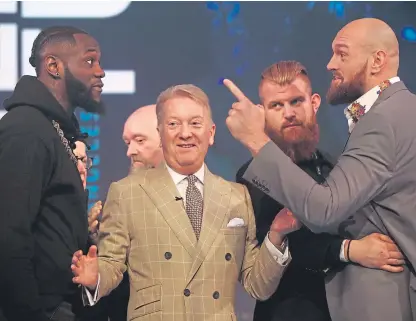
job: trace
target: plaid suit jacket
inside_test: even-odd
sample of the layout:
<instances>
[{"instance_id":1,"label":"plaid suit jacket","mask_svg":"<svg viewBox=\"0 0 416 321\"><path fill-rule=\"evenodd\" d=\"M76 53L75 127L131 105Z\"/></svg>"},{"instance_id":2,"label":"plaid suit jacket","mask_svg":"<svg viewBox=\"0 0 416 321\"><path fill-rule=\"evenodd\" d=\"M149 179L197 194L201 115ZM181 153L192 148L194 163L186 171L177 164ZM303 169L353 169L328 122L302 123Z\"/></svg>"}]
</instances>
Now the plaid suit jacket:
<instances>
[{"instance_id":1,"label":"plaid suit jacket","mask_svg":"<svg viewBox=\"0 0 416 321\"><path fill-rule=\"evenodd\" d=\"M264 245L259 247L256 238L256 226L250 198L246 188L242 185L229 182L211 173L205 167L203 223L198 243L182 201L174 199L180 195L165 166L163 165L157 168L142 170L111 185L103 213L103 219L100 226L99 259L100 284L98 298L106 295L119 284L126 269L130 280L130 298L128 308L128 320L165 321L211 321L236 320L234 305L236 284L239 280L248 292L256 299L263 300L272 295L277 287L285 267L277 263ZM242 218L246 224L242 227L227 227L227 223L234 217Z\"/></svg>"}]
</instances>

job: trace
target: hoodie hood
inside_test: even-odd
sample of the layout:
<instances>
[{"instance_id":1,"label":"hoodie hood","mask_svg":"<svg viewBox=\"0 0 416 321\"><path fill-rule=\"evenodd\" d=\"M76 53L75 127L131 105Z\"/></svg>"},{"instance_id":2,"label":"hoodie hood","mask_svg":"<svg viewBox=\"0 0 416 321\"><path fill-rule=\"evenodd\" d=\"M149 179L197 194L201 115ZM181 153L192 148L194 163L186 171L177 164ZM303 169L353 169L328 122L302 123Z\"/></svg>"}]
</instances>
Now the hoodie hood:
<instances>
[{"instance_id":1,"label":"hoodie hood","mask_svg":"<svg viewBox=\"0 0 416 321\"><path fill-rule=\"evenodd\" d=\"M11 97L5 100L3 105L6 110L9 111L20 106L29 106L37 109L43 113L48 119L57 121L64 132L67 138L72 138L71 140L79 134L79 125L74 114L69 115L60 104L44 84L35 77L26 75L19 80Z\"/></svg>"}]
</instances>

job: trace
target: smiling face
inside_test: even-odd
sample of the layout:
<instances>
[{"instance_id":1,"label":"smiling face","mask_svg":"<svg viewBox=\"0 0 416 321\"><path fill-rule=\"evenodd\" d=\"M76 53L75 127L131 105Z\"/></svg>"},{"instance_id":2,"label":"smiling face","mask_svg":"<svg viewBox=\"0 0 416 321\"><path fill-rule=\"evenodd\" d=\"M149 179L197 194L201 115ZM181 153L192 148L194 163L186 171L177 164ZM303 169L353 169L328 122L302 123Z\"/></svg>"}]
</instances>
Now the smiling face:
<instances>
[{"instance_id":1,"label":"smiling face","mask_svg":"<svg viewBox=\"0 0 416 321\"><path fill-rule=\"evenodd\" d=\"M214 143L215 127L212 121L209 107L194 99L178 94L174 94L162 103L158 118L159 125L158 127L161 138L162 148L167 165L180 174L187 175L193 174L201 168L209 147Z\"/></svg>"}]
</instances>

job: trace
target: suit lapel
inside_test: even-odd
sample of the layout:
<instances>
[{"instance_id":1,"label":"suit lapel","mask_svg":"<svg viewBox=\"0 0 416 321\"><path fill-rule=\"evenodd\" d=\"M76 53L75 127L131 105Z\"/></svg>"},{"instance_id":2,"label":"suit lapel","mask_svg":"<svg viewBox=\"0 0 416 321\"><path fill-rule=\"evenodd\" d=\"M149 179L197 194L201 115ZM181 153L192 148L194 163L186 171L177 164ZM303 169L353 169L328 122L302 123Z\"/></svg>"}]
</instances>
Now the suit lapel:
<instances>
[{"instance_id":1,"label":"suit lapel","mask_svg":"<svg viewBox=\"0 0 416 321\"><path fill-rule=\"evenodd\" d=\"M403 82L401 81L398 82L391 85L383 91L382 91L377 99L371 108L368 112L371 112L373 109L375 107L382 102L386 100L393 95L399 91L406 90L408 90L407 89Z\"/></svg>"},{"instance_id":2,"label":"suit lapel","mask_svg":"<svg viewBox=\"0 0 416 321\"><path fill-rule=\"evenodd\" d=\"M379 96L372 106L370 110L366 113L371 113L377 105L386 100L393 95L399 91L406 90L408 90L404 83L400 81L391 85L382 92L381 92ZM343 150L344 152L347 145L351 135L351 133L349 133L347 140L344 146Z\"/></svg>"},{"instance_id":3,"label":"suit lapel","mask_svg":"<svg viewBox=\"0 0 416 321\"><path fill-rule=\"evenodd\" d=\"M204 185L204 193L203 197L204 201L202 227L200 237L197 243L194 260L187 277L187 285L190 282L206 257L223 224L229 210L229 203L231 195L231 188L229 184L217 176L213 175L205 166Z\"/></svg>"},{"instance_id":4,"label":"suit lapel","mask_svg":"<svg viewBox=\"0 0 416 321\"><path fill-rule=\"evenodd\" d=\"M342 152L345 152L345 150L349 141L350 137L351 137L351 133L349 133L346 141L343 148Z\"/></svg>"},{"instance_id":5,"label":"suit lapel","mask_svg":"<svg viewBox=\"0 0 416 321\"><path fill-rule=\"evenodd\" d=\"M183 205L183 201L176 199L181 197L169 173L164 164L157 168L149 170L144 183L142 187L148 195L181 243L192 258L195 254L196 237L187 214Z\"/></svg>"}]
</instances>

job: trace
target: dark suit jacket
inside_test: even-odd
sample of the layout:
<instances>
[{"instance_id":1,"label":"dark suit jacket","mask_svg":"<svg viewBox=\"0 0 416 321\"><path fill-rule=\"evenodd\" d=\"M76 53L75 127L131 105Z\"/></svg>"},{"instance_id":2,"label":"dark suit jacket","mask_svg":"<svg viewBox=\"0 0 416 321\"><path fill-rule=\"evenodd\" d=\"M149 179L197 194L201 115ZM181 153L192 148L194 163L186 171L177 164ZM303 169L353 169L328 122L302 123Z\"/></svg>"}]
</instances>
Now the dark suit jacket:
<instances>
[{"instance_id":1,"label":"dark suit jacket","mask_svg":"<svg viewBox=\"0 0 416 321\"><path fill-rule=\"evenodd\" d=\"M305 321L326 321L330 320L325 292L324 277L328 269L339 267L343 265L339 259L340 250L343 239L327 234L313 234L307 227L303 227L299 230L288 235L292 261L286 271L276 292L269 300L262 302L257 302L254 314L254 320ZM242 177L251 161L241 167L236 176L236 181L247 186L252 200L256 221L258 241L262 242L267 234L275 215L284 207L269 196L251 184L247 183ZM318 151L311 160L302 162L298 164L301 168L317 181L321 183L332 168L331 163Z\"/></svg>"}]
</instances>

